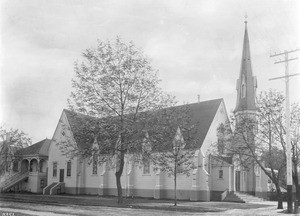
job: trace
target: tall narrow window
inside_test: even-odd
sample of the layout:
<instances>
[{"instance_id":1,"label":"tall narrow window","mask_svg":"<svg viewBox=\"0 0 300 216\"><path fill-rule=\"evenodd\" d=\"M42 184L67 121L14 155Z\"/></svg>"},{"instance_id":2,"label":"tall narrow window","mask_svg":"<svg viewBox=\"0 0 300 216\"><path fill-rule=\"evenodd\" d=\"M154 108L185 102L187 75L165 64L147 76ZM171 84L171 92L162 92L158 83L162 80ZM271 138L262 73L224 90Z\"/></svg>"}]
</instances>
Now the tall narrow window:
<instances>
[{"instance_id":1,"label":"tall narrow window","mask_svg":"<svg viewBox=\"0 0 300 216\"><path fill-rule=\"evenodd\" d=\"M71 176L71 161L68 161L67 164L67 176Z\"/></svg>"},{"instance_id":2,"label":"tall narrow window","mask_svg":"<svg viewBox=\"0 0 300 216\"><path fill-rule=\"evenodd\" d=\"M246 88L245 84L242 84L242 89L241 87L242 93L241 94L243 98L246 97Z\"/></svg>"},{"instance_id":3,"label":"tall narrow window","mask_svg":"<svg viewBox=\"0 0 300 216\"><path fill-rule=\"evenodd\" d=\"M144 158L143 161L143 174L150 174L150 162L149 158Z\"/></svg>"},{"instance_id":4,"label":"tall narrow window","mask_svg":"<svg viewBox=\"0 0 300 216\"><path fill-rule=\"evenodd\" d=\"M98 168L98 164L97 157L96 155L93 155L92 171L93 176L94 175L97 175Z\"/></svg>"},{"instance_id":5,"label":"tall narrow window","mask_svg":"<svg viewBox=\"0 0 300 216\"><path fill-rule=\"evenodd\" d=\"M242 78L241 91L241 96L242 98L246 97L246 83L244 74Z\"/></svg>"},{"instance_id":6,"label":"tall narrow window","mask_svg":"<svg viewBox=\"0 0 300 216\"><path fill-rule=\"evenodd\" d=\"M219 179L223 179L223 170L219 170Z\"/></svg>"},{"instance_id":7,"label":"tall narrow window","mask_svg":"<svg viewBox=\"0 0 300 216\"><path fill-rule=\"evenodd\" d=\"M57 177L57 162L53 162L53 177Z\"/></svg>"}]
</instances>

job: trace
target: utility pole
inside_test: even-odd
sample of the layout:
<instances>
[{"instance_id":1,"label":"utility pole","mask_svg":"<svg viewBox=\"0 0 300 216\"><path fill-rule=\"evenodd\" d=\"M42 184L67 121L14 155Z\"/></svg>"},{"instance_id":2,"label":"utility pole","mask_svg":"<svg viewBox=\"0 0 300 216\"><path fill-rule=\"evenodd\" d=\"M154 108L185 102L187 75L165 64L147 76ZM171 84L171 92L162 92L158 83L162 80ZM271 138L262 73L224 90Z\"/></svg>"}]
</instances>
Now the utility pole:
<instances>
[{"instance_id":1,"label":"utility pole","mask_svg":"<svg viewBox=\"0 0 300 216\"><path fill-rule=\"evenodd\" d=\"M299 58L290 58L289 60L288 54L290 53L299 51L300 49L296 49L294 50L286 51L286 50L283 52L278 54L270 55L270 57L281 56L279 55L284 55L285 59L280 61L275 62L275 64L281 63L285 63L285 76L268 79L271 80L280 79L285 78L286 88L286 114L285 118L286 124L286 150L287 170L287 200L288 208L287 206L288 213L292 213L293 211L293 192L292 188L293 184L292 179L292 162L291 147L290 126L290 111L289 90L289 77L298 75L300 74L293 74L289 75L289 61L295 60Z\"/></svg>"}]
</instances>

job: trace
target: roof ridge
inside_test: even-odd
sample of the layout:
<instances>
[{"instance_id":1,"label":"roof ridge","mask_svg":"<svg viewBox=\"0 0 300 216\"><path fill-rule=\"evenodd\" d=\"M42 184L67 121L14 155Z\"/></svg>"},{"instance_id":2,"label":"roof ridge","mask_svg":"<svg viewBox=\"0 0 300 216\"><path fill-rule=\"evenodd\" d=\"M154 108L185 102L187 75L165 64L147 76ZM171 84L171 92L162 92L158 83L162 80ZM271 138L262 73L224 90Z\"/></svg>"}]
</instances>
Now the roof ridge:
<instances>
[{"instance_id":1,"label":"roof ridge","mask_svg":"<svg viewBox=\"0 0 300 216\"><path fill-rule=\"evenodd\" d=\"M186 104L182 104L174 106L167 107L162 109L175 108L184 106L188 106L201 104L215 101L224 101L224 99L222 98L217 98L215 99L214 99L203 101L191 103ZM63 111L63 112L65 111L70 112L76 114L77 114L88 117L98 119L107 118L105 117L97 117L85 114L78 112L68 109L64 108ZM145 112L149 112L154 111L156 110L150 110L146 111L142 111ZM106 116L109 117L114 117L112 116Z\"/></svg>"}]
</instances>

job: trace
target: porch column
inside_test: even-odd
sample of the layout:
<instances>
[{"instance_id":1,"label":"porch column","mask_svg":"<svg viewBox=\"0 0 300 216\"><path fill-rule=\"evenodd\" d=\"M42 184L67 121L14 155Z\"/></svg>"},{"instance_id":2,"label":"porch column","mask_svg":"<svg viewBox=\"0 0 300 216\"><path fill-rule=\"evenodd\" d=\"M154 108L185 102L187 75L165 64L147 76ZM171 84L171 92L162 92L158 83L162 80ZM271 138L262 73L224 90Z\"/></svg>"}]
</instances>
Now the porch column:
<instances>
[{"instance_id":1,"label":"porch column","mask_svg":"<svg viewBox=\"0 0 300 216\"><path fill-rule=\"evenodd\" d=\"M28 171L31 172L30 167L31 165L31 161L32 159L27 160L29 161L28 166Z\"/></svg>"},{"instance_id":2,"label":"porch column","mask_svg":"<svg viewBox=\"0 0 300 216\"><path fill-rule=\"evenodd\" d=\"M37 162L37 167L36 171L39 172L40 172L40 159L38 157Z\"/></svg>"},{"instance_id":3,"label":"porch column","mask_svg":"<svg viewBox=\"0 0 300 216\"><path fill-rule=\"evenodd\" d=\"M228 190L229 192L232 191L232 177L231 179L232 175L232 168L230 165L228 168L229 181Z\"/></svg>"}]
</instances>

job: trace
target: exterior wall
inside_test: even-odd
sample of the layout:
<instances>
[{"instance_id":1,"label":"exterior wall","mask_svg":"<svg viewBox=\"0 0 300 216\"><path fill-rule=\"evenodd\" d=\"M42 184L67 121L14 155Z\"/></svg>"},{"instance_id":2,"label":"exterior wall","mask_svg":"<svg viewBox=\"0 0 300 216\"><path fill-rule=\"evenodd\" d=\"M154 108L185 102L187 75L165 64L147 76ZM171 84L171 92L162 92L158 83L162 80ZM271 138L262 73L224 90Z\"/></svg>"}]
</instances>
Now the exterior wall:
<instances>
[{"instance_id":1,"label":"exterior wall","mask_svg":"<svg viewBox=\"0 0 300 216\"><path fill-rule=\"evenodd\" d=\"M100 187L101 181L100 175L103 170L103 166L99 166L98 164L97 170L97 174L93 174L92 171L92 164L88 164L88 161L86 161L85 172L85 184L83 185L85 188L85 194L98 194L99 191L98 191Z\"/></svg>"},{"instance_id":2,"label":"exterior wall","mask_svg":"<svg viewBox=\"0 0 300 216\"><path fill-rule=\"evenodd\" d=\"M249 194L255 195L256 187L256 176L254 168L254 164L247 173L247 180L248 182L246 190Z\"/></svg>"},{"instance_id":3,"label":"exterior wall","mask_svg":"<svg viewBox=\"0 0 300 216\"><path fill-rule=\"evenodd\" d=\"M67 130L63 130L65 126L69 126L67 119L64 112L63 112L59 121L51 142L49 150L48 169L48 185L52 184L54 182L59 182L60 178L60 170L63 169L64 171L64 179L66 191L66 193L76 194L76 191L78 179L79 178L76 177L81 175L81 170L77 169L78 165L78 160L74 158L71 162L71 175L69 178L67 175L67 162L70 161L69 158L63 155L57 144L58 143L62 141L67 141L68 137L72 137L71 131ZM53 163L57 161L57 174L55 178L53 175ZM63 137L62 132L63 131L64 131L65 135ZM73 188L69 191L68 188Z\"/></svg>"},{"instance_id":4,"label":"exterior wall","mask_svg":"<svg viewBox=\"0 0 300 216\"><path fill-rule=\"evenodd\" d=\"M28 180L24 181L21 182L13 187L12 190L17 191L29 192L34 193L42 193L43 188L47 185L47 174L45 173L34 172L30 172L28 178ZM45 185L41 185L41 180L43 180L44 184Z\"/></svg>"},{"instance_id":5,"label":"exterior wall","mask_svg":"<svg viewBox=\"0 0 300 216\"><path fill-rule=\"evenodd\" d=\"M29 174L29 178L27 184L27 188L29 189L26 189L30 192L37 193L38 187L38 174L39 173L33 172Z\"/></svg>"},{"instance_id":6,"label":"exterior wall","mask_svg":"<svg viewBox=\"0 0 300 216\"><path fill-rule=\"evenodd\" d=\"M210 192L211 198L211 200L217 201L221 201L221 195L225 190L232 191L233 189L232 179L233 176L232 169L234 167L227 164L221 163L219 165L217 161L217 165L215 162L212 166L210 177L211 187L210 185L211 194ZM223 172L223 178L219 178L219 171L222 170Z\"/></svg>"},{"instance_id":7,"label":"exterior wall","mask_svg":"<svg viewBox=\"0 0 300 216\"><path fill-rule=\"evenodd\" d=\"M204 141L201 147L202 152L206 155L207 152L212 152L216 151L216 149L212 149L210 148L216 144L218 140L217 133L217 129L221 123L225 124L228 119L228 118L225 106L223 101L222 101L211 124Z\"/></svg>"},{"instance_id":8,"label":"exterior wall","mask_svg":"<svg viewBox=\"0 0 300 216\"><path fill-rule=\"evenodd\" d=\"M212 188L210 188L214 191L222 191L222 192L226 190L227 188L229 191L230 185L229 179L230 173L229 166L217 166L219 167L215 167L212 169L211 178L212 184ZM219 170L223 170L223 178L219 178Z\"/></svg>"},{"instance_id":9,"label":"exterior wall","mask_svg":"<svg viewBox=\"0 0 300 216\"><path fill-rule=\"evenodd\" d=\"M255 195L262 198L267 199L269 198L269 193L268 195L269 190L268 185L268 179L269 179L267 175L261 170L260 177L260 190L257 190Z\"/></svg>"},{"instance_id":10,"label":"exterior wall","mask_svg":"<svg viewBox=\"0 0 300 216\"><path fill-rule=\"evenodd\" d=\"M137 165L137 164L132 166L132 170L131 171L133 175L132 181L133 191L133 196L144 197L153 197L154 195L155 184L156 180L155 178L156 176L154 171L152 165L150 165L150 173L148 174L144 174L142 165ZM161 184L164 184L162 181Z\"/></svg>"},{"instance_id":11,"label":"exterior wall","mask_svg":"<svg viewBox=\"0 0 300 216\"><path fill-rule=\"evenodd\" d=\"M108 169L107 164L98 165L97 174L92 174L92 164L88 164L87 160L82 161L75 159L71 161L71 176L67 177L67 164L68 158L62 154L56 143L63 141L68 137L72 137L71 132L64 130L66 136L62 136L63 124L69 125L64 112L60 119L53 137L51 144L49 151L48 170L48 185L54 182L59 182L60 169L64 169L65 192L71 194L88 194L111 195L117 195L115 173L115 169ZM210 190L223 191L230 188L229 180L230 172L228 167L224 168L224 180L218 180L214 183L210 175L204 167L206 155L212 145L217 142L217 127L228 119L223 101L215 116L200 150L196 151L194 160L197 167L198 168L191 172L190 178L184 175L178 175L177 180L177 195L178 199L186 199L208 201L210 200ZM173 177L169 177L163 173L153 171L153 167L151 165L149 174L143 174L142 166L137 165L127 164L125 159L125 164L123 174L121 178L121 182L124 194L128 196L152 197L161 198L174 198L174 182ZM57 176L53 178L53 162L57 162ZM217 186L217 181L226 181L219 186ZM157 196L157 191L159 195Z\"/></svg>"},{"instance_id":12,"label":"exterior wall","mask_svg":"<svg viewBox=\"0 0 300 216\"><path fill-rule=\"evenodd\" d=\"M182 175L181 174L177 175L177 198L186 200L190 199L190 193L192 182L192 178L191 174L188 178L186 175ZM162 192L161 198L166 198L170 199L174 198L174 185L175 187L174 180L174 176L170 176L170 177L165 174L162 174L161 185L161 194Z\"/></svg>"},{"instance_id":13,"label":"exterior wall","mask_svg":"<svg viewBox=\"0 0 300 216\"><path fill-rule=\"evenodd\" d=\"M200 169L198 169L199 175L198 173L199 178L196 180L200 183L197 183L198 185L197 193L199 194L198 198L196 200L204 201L208 201L211 200L210 193L210 191L214 190L213 187L212 181L213 177L208 173L208 166L206 169L205 166L207 163L209 154L213 154L217 151L216 147L215 143L216 144L218 140L217 133L217 129L221 123L225 124L228 119L228 118L225 106L223 101L222 101L211 124L204 141L200 149L199 159L199 163Z\"/></svg>"}]
</instances>

